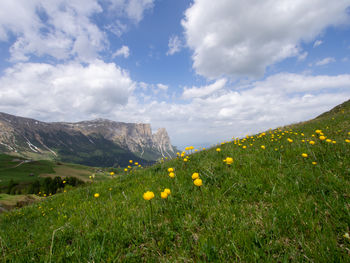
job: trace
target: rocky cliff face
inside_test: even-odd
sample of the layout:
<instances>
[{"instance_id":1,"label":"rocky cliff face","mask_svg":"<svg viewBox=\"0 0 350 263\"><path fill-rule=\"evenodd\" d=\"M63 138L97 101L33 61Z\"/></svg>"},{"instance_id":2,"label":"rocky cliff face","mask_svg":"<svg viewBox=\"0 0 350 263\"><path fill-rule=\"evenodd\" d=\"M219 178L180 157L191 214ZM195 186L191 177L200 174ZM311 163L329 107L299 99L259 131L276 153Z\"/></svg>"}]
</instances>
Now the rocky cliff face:
<instances>
[{"instance_id":1,"label":"rocky cliff face","mask_svg":"<svg viewBox=\"0 0 350 263\"><path fill-rule=\"evenodd\" d=\"M106 139L114 142L122 147L127 149L145 159L156 159L160 157L165 157L172 158L176 154L166 130L165 128L159 129L156 134L152 134L151 126L150 124L136 123L128 123L116 122L104 119L98 119L96 120L79 122L77 123L65 123L66 126L76 131L78 131L86 135L100 134ZM150 158L150 154L155 157Z\"/></svg>"},{"instance_id":2,"label":"rocky cliff face","mask_svg":"<svg viewBox=\"0 0 350 263\"><path fill-rule=\"evenodd\" d=\"M133 160L137 157L145 160L152 161L162 157L171 157L175 156L175 151L171 143L168 135L165 129L160 129L153 135L150 124L145 124L125 123L102 119L74 123L58 122L50 123L42 122L32 119L19 117L0 112L0 152L11 153L16 153L36 158L60 158L70 156L74 159L77 155L81 160L93 153L101 159L105 152L115 152L115 155L123 155L125 158L119 158L109 153L109 158L117 160L125 159L127 154L131 159L134 154Z\"/></svg>"}]
</instances>

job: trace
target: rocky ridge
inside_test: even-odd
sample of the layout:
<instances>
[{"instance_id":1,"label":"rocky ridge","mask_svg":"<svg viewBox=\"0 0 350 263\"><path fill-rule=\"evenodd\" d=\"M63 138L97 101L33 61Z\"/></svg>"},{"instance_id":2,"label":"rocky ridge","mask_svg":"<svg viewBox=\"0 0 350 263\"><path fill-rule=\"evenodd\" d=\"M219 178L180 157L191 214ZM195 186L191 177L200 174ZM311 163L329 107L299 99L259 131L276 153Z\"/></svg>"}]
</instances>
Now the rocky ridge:
<instances>
[{"instance_id":1,"label":"rocky ridge","mask_svg":"<svg viewBox=\"0 0 350 263\"><path fill-rule=\"evenodd\" d=\"M4 113L0 113L0 152L9 153L16 153L25 157L54 159L64 159L68 156L78 156L78 159L83 159L93 153L97 157L101 159L105 152L111 150L115 151L114 155L110 154L109 158L117 160L117 154L122 155L130 157L134 156L149 161L153 161L163 157L171 158L175 156L175 150L165 129L159 129L156 133L152 134L151 125L140 123L125 123L102 119L72 123L64 122L43 122L33 119L20 117ZM76 161L79 163L84 163L84 161ZM120 160L115 162L121 164Z\"/></svg>"}]
</instances>

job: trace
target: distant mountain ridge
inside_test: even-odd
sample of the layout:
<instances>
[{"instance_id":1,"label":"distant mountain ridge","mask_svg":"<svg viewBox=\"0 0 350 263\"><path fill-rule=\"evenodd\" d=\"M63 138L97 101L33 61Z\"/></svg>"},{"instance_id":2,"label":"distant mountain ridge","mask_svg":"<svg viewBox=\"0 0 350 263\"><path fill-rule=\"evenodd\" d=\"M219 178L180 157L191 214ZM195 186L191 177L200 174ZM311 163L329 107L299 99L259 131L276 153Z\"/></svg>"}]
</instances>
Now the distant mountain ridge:
<instances>
[{"instance_id":1,"label":"distant mountain ridge","mask_svg":"<svg viewBox=\"0 0 350 263\"><path fill-rule=\"evenodd\" d=\"M153 162L158 159L164 157L171 158L175 156L175 150L171 143L168 135L166 129L162 128L158 130L155 134L152 134L151 125L140 123L125 123L102 119L72 123L68 122L43 122L33 119L16 116L4 113L0 113L0 152L6 153L15 154L35 159L53 159L95 166L126 166L129 159L137 160L144 163Z\"/></svg>"}]
</instances>

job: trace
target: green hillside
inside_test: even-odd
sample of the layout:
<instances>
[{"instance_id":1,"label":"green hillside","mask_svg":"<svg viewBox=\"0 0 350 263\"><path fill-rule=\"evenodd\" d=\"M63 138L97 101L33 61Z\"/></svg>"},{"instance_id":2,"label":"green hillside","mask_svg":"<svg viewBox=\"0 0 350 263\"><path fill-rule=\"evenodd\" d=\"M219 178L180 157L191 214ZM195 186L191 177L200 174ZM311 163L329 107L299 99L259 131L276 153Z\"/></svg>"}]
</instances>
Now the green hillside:
<instances>
[{"instance_id":1,"label":"green hillside","mask_svg":"<svg viewBox=\"0 0 350 263\"><path fill-rule=\"evenodd\" d=\"M350 262L350 100L329 112L311 121L288 126L220 144L212 149L199 151L190 150L182 157L141 170L125 174L114 179L96 183L47 198L36 204L0 215L0 259L5 262L219 262ZM196 186L191 177L196 172L202 181L202 186ZM156 197L150 200L144 200L143 195L146 191L152 191ZM172 193L165 199L161 199L161 193L167 187ZM168 168L173 168L175 176L170 178ZM153 197L147 193L146 199Z\"/></svg>"}]
</instances>

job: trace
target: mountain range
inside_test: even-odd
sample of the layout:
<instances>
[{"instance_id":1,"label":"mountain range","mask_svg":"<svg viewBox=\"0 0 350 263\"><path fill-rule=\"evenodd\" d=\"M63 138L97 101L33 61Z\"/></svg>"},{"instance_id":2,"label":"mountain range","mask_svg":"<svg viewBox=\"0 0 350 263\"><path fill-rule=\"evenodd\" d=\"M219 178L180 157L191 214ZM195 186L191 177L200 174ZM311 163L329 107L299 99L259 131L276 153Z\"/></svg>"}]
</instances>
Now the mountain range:
<instances>
[{"instance_id":1,"label":"mountain range","mask_svg":"<svg viewBox=\"0 0 350 263\"><path fill-rule=\"evenodd\" d=\"M88 121L83 121L74 123L66 122L44 122L33 119L15 116L5 113L0 113L0 152L9 154L13 154L33 159L52 159L65 162L69 162L95 166L126 166L131 159L142 164L150 164L160 158L171 158L176 155L176 151L175 147L171 145L170 139L165 128L158 129L156 133L152 134L151 125L142 123L129 123L117 122L105 119L99 119Z\"/></svg>"}]
</instances>

